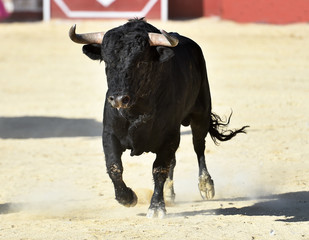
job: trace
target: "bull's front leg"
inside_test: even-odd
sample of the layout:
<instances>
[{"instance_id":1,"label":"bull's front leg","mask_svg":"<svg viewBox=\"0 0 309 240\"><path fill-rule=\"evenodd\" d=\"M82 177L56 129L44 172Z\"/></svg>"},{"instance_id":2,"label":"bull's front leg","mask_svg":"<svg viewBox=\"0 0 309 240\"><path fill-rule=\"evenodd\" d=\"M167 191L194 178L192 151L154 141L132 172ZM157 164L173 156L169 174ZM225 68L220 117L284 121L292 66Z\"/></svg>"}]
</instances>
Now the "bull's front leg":
<instances>
[{"instance_id":1,"label":"bull's front leg","mask_svg":"<svg viewBox=\"0 0 309 240\"><path fill-rule=\"evenodd\" d=\"M121 204L127 207L134 207L137 202L137 197L135 193L131 189L127 187L123 180L122 173L123 175L123 168L121 158L123 151L121 147L120 143L116 137L107 133L103 133L103 146L105 155L107 171L114 185L115 195L116 200Z\"/></svg>"},{"instance_id":2,"label":"bull's front leg","mask_svg":"<svg viewBox=\"0 0 309 240\"><path fill-rule=\"evenodd\" d=\"M158 164L157 160L156 160L153 167L153 177L155 186L154 187L154 192L152 196L151 203L147 213L147 218L152 218L156 217L163 218L166 214L165 204L164 197L164 184L168 176L169 169L169 165L163 164Z\"/></svg>"},{"instance_id":3,"label":"bull's front leg","mask_svg":"<svg viewBox=\"0 0 309 240\"><path fill-rule=\"evenodd\" d=\"M168 140L168 144L164 144L164 150L157 153L157 157L153 165L153 171L154 187L154 191L148 211L147 216L149 218L158 217L163 219L166 214L165 204L164 197L164 185L168 176L172 161L175 160L175 153L177 148L178 148L180 137L178 134L177 137L172 140ZM174 165L171 166L174 167Z\"/></svg>"},{"instance_id":4,"label":"bull's front leg","mask_svg":"<svg viewBox=\"0 0 309 240\"><path fill-rule=\"evenodd\" d=\"M176 194L175 195L174 186L173 177L174 173L174 169L176 165L176 162L175 155L171 162L169 171L168 178L166 180L164 187L164 195L165 201L166 201L172 204L174 203Z\"/></svg>"}]
</instances>

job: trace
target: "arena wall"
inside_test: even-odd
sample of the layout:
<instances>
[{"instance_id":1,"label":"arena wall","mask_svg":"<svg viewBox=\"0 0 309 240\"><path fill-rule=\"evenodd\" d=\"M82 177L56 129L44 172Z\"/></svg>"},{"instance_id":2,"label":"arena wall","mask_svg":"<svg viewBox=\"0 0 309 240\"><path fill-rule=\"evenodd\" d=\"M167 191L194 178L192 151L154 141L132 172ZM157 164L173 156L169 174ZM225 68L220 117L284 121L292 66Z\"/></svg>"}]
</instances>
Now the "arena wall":
<instances>
[{"instance_id":1,"label":"arena wall","mask_svg":"<svg viewBox=\"0 0 309 240\"><path fill-rule=\"evenodd\" d=\"M170 10L169 13L171 18L175 17L178 18L188 18L206 16L218 16L224 19L226 19L244 23L249 22L284 24L298 22L309 22L309 0L229 0L192 0L187 2L179 0L169 0L169 6ZM202 10L202 13L199 11Z\"/></svg>"},{"instance_id":2,"label":"arena wall","mask_svg":"<svg viewBox=\"0 0 309 240\"><path fill-rule=\"evenodd\" d=\"M152 19L154 18L157 19L167 20L167 0L89 0L85 1L63 0L45 0L46 4L49 4L50 8L50 17L53 18L81 19L89 19L114 18L118 19L123 18L127 19L137 17L144 17Z\"/></svg>"},{"instance_id":3,"label":"arena wall","mask_svg":"<svg viewBox=\"0 0 309 240\"><path fill-rule=\"evenodd\" d=\"M233 20L239 22L257 22L266 23L283 24L297 22L309 22L309 0L236 0L221 0L221 17L224 19L228 19Z\"/></svg>"},{"instance_id":4,"label":"arena wall","mask_svg":"<svg viewBox=\"0 0 309 240\"><path fill-rule=\"evenodd\" d=\"M47 21L51 18L80 19L90 19L113 18L126 19L136 17L145 17L148 19L159 19L163 20L172 19L184 19L208 16L217 16L221 18L243 23L251 22L281 24L285 24L299 22L309 22L309 0L213 0L113 0L20 0L2 0L13 11L9 11L11 20L38 20L43 19ZM44 13L42 18L42 12Z\"/></svg>"}]
</instances>

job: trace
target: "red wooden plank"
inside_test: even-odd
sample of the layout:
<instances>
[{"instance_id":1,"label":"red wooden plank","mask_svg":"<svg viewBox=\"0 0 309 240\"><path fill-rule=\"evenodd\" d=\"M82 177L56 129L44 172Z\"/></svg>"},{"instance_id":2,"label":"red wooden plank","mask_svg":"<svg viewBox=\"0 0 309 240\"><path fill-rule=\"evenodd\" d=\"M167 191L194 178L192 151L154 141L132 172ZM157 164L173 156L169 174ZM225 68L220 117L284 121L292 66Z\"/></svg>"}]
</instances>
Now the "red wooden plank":
<instances>
[{"instance_id":1,"label":"red wooden plank","mask_svg":"<svg viewBox=\"0 0 309 240\"><path fill-rule=\"evenodd\" d=\"M99 1L95 0L51 0L51 18L72 18L76 19L95 18L93 19L102 18L127 18L139 17L154 18L158 19L161 18L161 0L116 0L106 7L99 3Z\"/></svg>"},{"instance_id":2,"label":"red wooden plank","mask_svg":"<svg viewBox=\"0 0 309 240\"><path fill-rule=\"evenodd\" d=\"M240 22L259 22L281 24L296 22L305 22L309 21L309 0L244 0L222 0L222 12L221 14L222 18L227 19L234 20Z\"/></svg>"}]
</instances>

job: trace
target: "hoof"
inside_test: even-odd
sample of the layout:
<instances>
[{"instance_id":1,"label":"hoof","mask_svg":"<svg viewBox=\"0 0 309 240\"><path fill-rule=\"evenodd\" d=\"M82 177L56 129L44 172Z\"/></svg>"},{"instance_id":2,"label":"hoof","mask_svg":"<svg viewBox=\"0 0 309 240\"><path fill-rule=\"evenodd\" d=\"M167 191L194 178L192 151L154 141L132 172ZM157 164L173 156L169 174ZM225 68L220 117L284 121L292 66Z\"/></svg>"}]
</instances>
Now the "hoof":
<instances>
[{"instance_id":1,"label":"hoof","mask_svg":"<svg viewBox=\"0 0 309 240\"><path fill-rule=\"evenodd\" d=\"M199 182L198 186L200 191L201 197L205 200L209 200L213 198L215 194L214 183L210 176L207 176L203 175L199 177Z\"/></svg>"},{"instance_id":2,"label":"hoof","mask_svg":"<svg viewBox=\"0 0 309 240\"><path fill-rule=\"evenodd\" d=\"M150 219L153 218L157 218L161 219L165 218L166 214L166 210L165 209L161 209L162 208L158 209L149 209L146 216L148 216L146 217Z\"/></svg>"},{"instance_id":3,"label":"hoof","mask_svg":"<svg viewBox=\"0 0 309 240\"><path fill-rule=\"evenodd\" d=\"M126 192L126 195L122 195L121 197L117 196L116 195L116 199L118 202L126 207L134 207L137 203L138 199L136 194L135 194L129 187Z\"/></svg>"},{"instance_id":4,"label":"hoof","mask_svg":"<svg viewBox=\"0 0 309 240\"><path fill-rule=\"evenodd\" d=\"M129 203L123 205L126 207L133 207L137 204L138 200L137 196L134 191L132 191L133 197L132 201Z\"/></svg>"},{"instance_id":5,"label":"hoof","mask_svg":"<svg viewBox=\"0 0 309 240\"><path fill-rule=\"evenodd\" d=\"M175 195L173 184L173 180L167 179L164 186L164 197L165 201L171 204L173 204L175 202L175 198L176 194Z\"/></svg>"}]
</instances>

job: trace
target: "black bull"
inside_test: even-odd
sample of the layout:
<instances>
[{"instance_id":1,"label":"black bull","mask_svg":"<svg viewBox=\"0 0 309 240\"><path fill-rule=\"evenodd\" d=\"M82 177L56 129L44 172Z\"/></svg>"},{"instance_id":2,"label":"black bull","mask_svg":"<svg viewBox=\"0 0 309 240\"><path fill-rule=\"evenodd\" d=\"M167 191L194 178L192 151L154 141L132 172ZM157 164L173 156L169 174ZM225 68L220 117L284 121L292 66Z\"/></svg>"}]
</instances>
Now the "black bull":
<instances>
[{"instance_id":1,"label":"black bull","mask_svg":"<svg viewBox=\"0 0 309 240\"><path fill-rule=\"evenodd\" d=\"M247 126L237 130L227 130L226 127L230 119L225 123L215 114L211 112L211 100L205 62L202 51L198 45L190 39L175 33L168 34L155 28L141 19L134 19L122 26L113 29L105 33L76 34L74 25L70 31L70 36L73 41L84 44L83 51L91 59L105 62L108 87L104 109L103 132L103 145L106 161L107 171L114 185L116 200L127 207L135 206L137 202L137 197L133 191L127 187L122 177L123 169L121 158L122 154L126 149L130 149L132 156L141 154L145 152L152 152L157 155L153 165L154 190L147 216L152 217L156 216L163 217L166 213L164 197L174 201L175 196L173 185L173 171L176 163L175 154L180 142L180 125L191 126L193 138L193 144L197 157L199 169L199 189L203 198L208 199L212 198L215 194L213 181L206 167L204 152L205 152L205 138L208 132L214 141L227 141L239 133L244 133Z\"/></svg>"}]
</instances>

